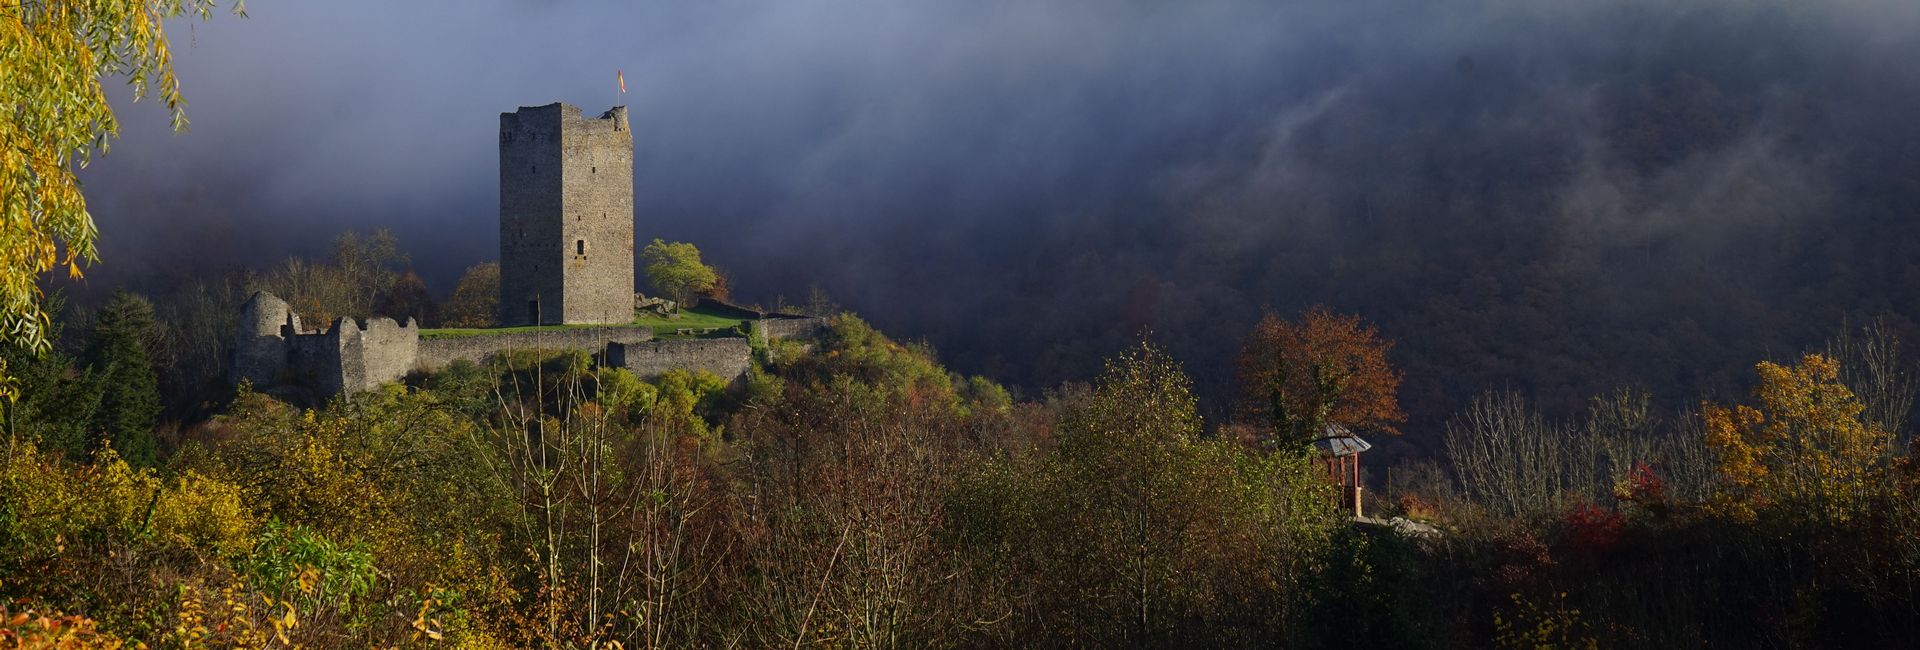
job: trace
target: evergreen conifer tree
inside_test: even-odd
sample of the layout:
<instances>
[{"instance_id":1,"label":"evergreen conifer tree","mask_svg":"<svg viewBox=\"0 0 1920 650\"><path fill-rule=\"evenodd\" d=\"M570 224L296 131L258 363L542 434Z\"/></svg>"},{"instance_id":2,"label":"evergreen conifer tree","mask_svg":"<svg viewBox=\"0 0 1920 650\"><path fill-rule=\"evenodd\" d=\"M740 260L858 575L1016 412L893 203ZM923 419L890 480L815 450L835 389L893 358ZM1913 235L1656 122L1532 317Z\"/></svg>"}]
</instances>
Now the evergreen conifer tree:
<instances>
[{"instance_id":1,"label":"evergreen conifer tree","mask_svg":"<svg viewBox=\"0 0 1920 650\"><path fill-rule=\"evenodd\" d=\"M146 299L118 290L98 315L84 358L88 364L89 374L99 387L99 405L94 414L92 430L96 433L95 443L108 442L131 465L138 467L153 466L157 461L157 445L152 433L161 410L157 376L149 352L155 336L155 319L152 305Z\"/></svg>"}]
</instances>

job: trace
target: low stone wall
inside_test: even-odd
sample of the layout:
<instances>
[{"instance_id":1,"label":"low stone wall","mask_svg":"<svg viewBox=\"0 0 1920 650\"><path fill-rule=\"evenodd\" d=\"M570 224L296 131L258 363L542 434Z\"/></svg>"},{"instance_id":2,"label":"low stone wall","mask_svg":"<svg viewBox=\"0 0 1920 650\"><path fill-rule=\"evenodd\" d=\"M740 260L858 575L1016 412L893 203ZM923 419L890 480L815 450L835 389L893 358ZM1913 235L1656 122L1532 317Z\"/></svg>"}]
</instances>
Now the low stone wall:
<instances>
[{"instance_id":1,"label":"low stone wall","mask_svg":"<svg viewBox=\"0 0 1920 650\"><path fill-rule=\"evenodd\" d=\"M756 332L764 332L768 341L792 338L806 338L814 336L827 327L826 318L814 317L771 317L758 320L756 326Z\"/></svg>"},{"instance_id":2,"label":"low stone wall","mask_svg":"<svg viewBox=\"0 0 1920 650\"><path fill-rule=\"evenodd\" d=\"M614 344L636 344L652 340L654 334L649 327L600 327L489 334L439 338L422 337L414 363L416 369L431 371L442 369L459 359L482 364L508 349L575 349L598 353Z\"/></svg>"},{"instance_id":3,"label":"low stone wall","mask_svg":"<svg viewBox=\"0 0 1920 650\"><path fill-rule=\"evenodd\" d=\"M491 332L468 336L425 337L415 322L398 323L388 318L365 319L339 318L324 331L305 331L298 316L283 300L258 292L244 308L238 323L232 380L252 382L256 388L306 396L316 402L332 396L369 390L413 371L438 371L460 360L483 364L505 351L517 349L581 350L596 354L604 365L624 367L649 380L674 369L707 371L732 382L742 379L753 364L753 342L742 337L654 340L653 329L641 326L603 326L516 332ZM827 319L736 309L754 322L754 334L767 340L808 338L821 334Z\"/></svg>"},{"instance_id":4,"label":"low stone wall","mask_svg":"<svg viewBox=\"0 0 1920 650\"><path fill-rule=\"evenodd\" d=\"M752 346L746 338L713 338L709 339L677 339L625 344L612 344L607 346L607 364L625 367L640 377L650 379L657 377L672 369L705 370L731 382L743 378L751 366Z\"/></svg>"}]
</instances>

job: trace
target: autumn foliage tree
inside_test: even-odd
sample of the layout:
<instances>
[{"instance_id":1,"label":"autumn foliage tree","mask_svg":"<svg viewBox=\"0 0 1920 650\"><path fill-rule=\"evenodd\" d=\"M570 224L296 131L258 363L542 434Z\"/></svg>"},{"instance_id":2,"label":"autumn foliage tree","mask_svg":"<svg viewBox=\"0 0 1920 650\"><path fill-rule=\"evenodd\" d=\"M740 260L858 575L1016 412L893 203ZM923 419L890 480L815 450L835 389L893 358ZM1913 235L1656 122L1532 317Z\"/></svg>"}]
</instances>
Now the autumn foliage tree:
<instances>
[{"instance_id":1,"label":"autumn foliage tree","mask_svg":"<svg viewBox=\"0 0 1920 650\"><path fill-rule=\"evenodd\" d=\"M424 323L435 320L437 309L422 278L410 269L399 276L379 299L376 313L390 317L403 323L410 317Z\"/></svg>"},{"instance_id":2,"label":"autumn foliage tree","mask_svg":"<svg viewBox=\"0 0 1920 650\"><path fill-rule=\"evenodd\" d=\"M495 326L498 307L498 298L500 283L500 269L497 262L487 262L469 267L458 281L452 293L440 309L441 326L456 328L481 328Z\"/></svg>"},{"instance_id":3,"label":"autumn foliage tree","mask_svg":"<svg viewBox=\"0 0 1920 650\"><path fill-rule=\"evenodd\" d=\"M1335 425L1355 431L1374 431L1397 434L1395 425L1405 420L1396 395L1403 375L1389 365L1386 355L1393 342L1380 337L1377 329L1357 316L1339 314L1319 305L1305 312L1297 321L1288 321L1268 313L1249 335L1238 360L1238 377L1241 388L1240 415L1251 422L1270 425L1269 444L1306 443L1318 437L1328 426Z\"/></svg>"},{"instance_id":4,"label":"autumn foliage tree","mask_svg":"<svg viewBox=\"0 0 1920 650\"><path fill-rule=\"evenodd\" d=\"M1187 376L1171 357L1144 342L1115 358L1091 389L1072 390L1058 398L1057 445L1041 454L981 465L962 479L952 498L952 533L983 574L1001 576L1002 596L984 600L982 619L1004 618L999 645L1018 646L1053 635L1069 647L1233 647L1225 629L1283 639L1306 595L1305 579L1338 524L1318 469L1305 453L1257 451L1225 438L1207 436Z\"/></svg>"},{"instance_id":5,"label":"autumn foliage tree","mask_svg":"<svg viewBox=\"0 0 1920 650\"><path fill-rule=\"evenodd\" d=\"M79 279L83 265L96 261L96 231L76 173L118 133L118 123L104 90L104 78L125 77L136 99L155 95L166 107L176 130L185 129L184 103L173 68L165 21L185 14L208 18L216 6L215 0L114 0L97 2L12 2L0 4L0 108L8 117L0 122L0 342L44 354L50 347L51 317L43 307L40 277L57 269ZM0 396L16 397L11 376L0 359Z\"/></svg>"},{"instance_id":6,"label":"autumn foliage tree","mask_svg":"<svg viewBox=\"0 0 1920 650\"><path fill-rule=\"evenodd\" d=\"M325 328L339 317L366 317L383 308L382 298L394 289L409 261L409 256L401 250L391 232L383 229L367 234L348 231L335 238L330 259L322 261L291 257L278 269L252 279L251 289L268 291L285 299L305 320Z\"/></svg>"},{"instance_id":7,"label":"autumn foliage tree","mask_svg":"<svg viewBox=\"0 0 1920 650\"><path fill-rule=\"evenodd\" d=\"M1756 406L1704 404L1702 414L1708 444L1719 454L1719 471L1724 486L1715 504L1732 517L1750 519L1765 511L1835 523L1847 521L1864 505L1884 468L1886 436L1862 422L1863 404L1840 378L1840 364L1823 355L1807 354L1793 367L1763 361L1756 366L1761 382L1754 392Z\"/></svg>"},{"instance_id":8,"label":"autumn foliage tree","mask_svg":"<svg viewBox=\"0 0 1920 650\"><path fill-rule=\"evenodd\" d=\"M719 285L720 276L713 268L702 262L700 252L693 244L681 242L666 242L656 239L640 251L644 273L654 288L670 297L682 306L687 306L692 300L713 290Z\"/></svg>"}]
</instances>

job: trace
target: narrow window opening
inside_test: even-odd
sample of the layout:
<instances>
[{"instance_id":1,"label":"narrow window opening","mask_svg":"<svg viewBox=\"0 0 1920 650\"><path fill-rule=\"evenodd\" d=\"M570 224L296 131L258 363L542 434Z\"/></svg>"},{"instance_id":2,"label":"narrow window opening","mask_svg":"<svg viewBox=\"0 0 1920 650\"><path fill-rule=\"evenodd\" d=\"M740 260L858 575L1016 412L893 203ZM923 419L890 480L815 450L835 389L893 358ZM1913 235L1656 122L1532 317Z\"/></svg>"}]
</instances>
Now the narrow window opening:
<instances>
[{"instance_id":1,"label":"narrow window opening","mask_svg":"<svg viewBox=\"0 0 1920 650\"><path fill-rule=\"evenodd\" d=\"M537 165L532 165L534 166L530 166L531 173L537 173Z\"/></svg>"},{"instance_id":2,"label":"narrow window opening","mask_svg":"<svg viewBox=\"0 0 1920 650\"><path fill-rule=\"evenodd\" d=\"M576 241L576 255L585 255L585 243L583 239Z\"/></svg>"}]
</instances>

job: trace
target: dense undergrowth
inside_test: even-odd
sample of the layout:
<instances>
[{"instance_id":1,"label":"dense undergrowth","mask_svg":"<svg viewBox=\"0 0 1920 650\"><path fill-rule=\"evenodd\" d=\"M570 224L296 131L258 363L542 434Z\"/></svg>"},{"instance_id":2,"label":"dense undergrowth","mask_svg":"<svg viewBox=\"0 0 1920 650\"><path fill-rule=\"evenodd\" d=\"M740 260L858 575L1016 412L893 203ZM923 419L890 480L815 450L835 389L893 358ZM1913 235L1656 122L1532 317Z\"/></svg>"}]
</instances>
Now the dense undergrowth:
<instances>
[{"instance_id":1,"label":"dense undergrowth","mask_svg":"<svg viewBox=\"0 0 1920 650\"><path fill-rule=\"evenodd\" d=\"M59 410L11 411L0 479L0 640L90 648L142 642L153 647L934 647L1834 647L1897 644L1920 618L1916 483L1897 438L1866 424L1835 363L1814 355L1794 366L1764 365L1757 400L1673 433L1596 406L1595 423L1629 423L1597 443L1552 457L1522 454L1538 419L1495 399L1455 420L1456 467L1404 482L1374 507L1438 525L1440 535L1408 535L1345 521L1306 449L1249 444L1202 421L1180 366L1146 343L1112 360L1098 380L1022 402L989 380L950 375L925 348L897 343L846 315L816 345L775 342L740 383L678 371L648 382L619 369L594 368L583 353L525 352L303 411L243 387L219 416L177 435L148 463L128 463L108 441L76 442Z\"/></svg>"}]
</instances>

